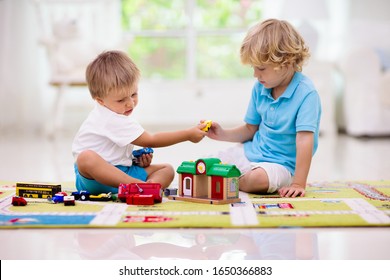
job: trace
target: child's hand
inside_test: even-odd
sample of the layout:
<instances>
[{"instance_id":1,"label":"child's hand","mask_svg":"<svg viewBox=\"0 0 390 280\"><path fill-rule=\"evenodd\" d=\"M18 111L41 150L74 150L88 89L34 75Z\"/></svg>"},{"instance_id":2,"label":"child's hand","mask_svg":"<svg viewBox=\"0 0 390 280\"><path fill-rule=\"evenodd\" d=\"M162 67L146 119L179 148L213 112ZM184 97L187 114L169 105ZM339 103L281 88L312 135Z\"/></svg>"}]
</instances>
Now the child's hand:
<instances>
[{"instance_id":1,"label":"child's hand","mask_svg":"<svg viewBox=\"0 0 390 280\"><path fill-rule=\"evenodd\" d=\"M281 197L295 197L299 196L303 197L305 194L305 187L301 186L302 185L294 184L294 183L288 186L285 186L279 189L278 192Z\"/></svg>"},{"instance_id":2,"label":"child's hand","mask_svg":"<svg viewBox=\"0 0 390 280\"><path fill-rule=\"evenodd\" d=\"M137 158L137 162L136 160L138 166L146 168L145 167L151 166L150 165L152 161L153 155L153 154L154 153L150 153L148 154L144 154Z\"/></svg>"},{"instance_id":3,"label":"child's hand","mask_svg":"<svg viewBox=\"0 0 390 280\"><path fill-rule=\"evenodd\" d=\"M213 121L211 124L210 128L208 129L207 136L208 137L211 139L219 140L219 136L222 130L222 128L218 123ZM202 123L204 122L203 120Z\"/></svg>"},{"instance_id":4,"label":"child's hand","mask_svg":"<svg viewBox=\"0 0 390 280\"><path fill-rule=\"evenodd\" d=\"M194 143L197 143L201 141L205 136L208 133L202 130L206 127L206 124L202 123L200 124L197 125L197 126L190 129L189 130L189 135L190 133L189 140L190 141Z\"/></svg>"}]
</instances>

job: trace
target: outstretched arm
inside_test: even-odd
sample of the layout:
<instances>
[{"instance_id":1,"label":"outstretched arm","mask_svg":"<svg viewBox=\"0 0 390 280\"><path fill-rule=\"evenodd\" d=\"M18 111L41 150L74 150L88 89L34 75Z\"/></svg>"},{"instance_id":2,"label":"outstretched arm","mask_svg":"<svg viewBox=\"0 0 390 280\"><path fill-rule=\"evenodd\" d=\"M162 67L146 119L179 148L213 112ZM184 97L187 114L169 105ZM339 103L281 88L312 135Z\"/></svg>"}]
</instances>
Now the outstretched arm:
<instances>
[{"instance_id":1,"label":"outstretched arm","mask_svg":"<svg viewBox=\"0 0 390 280\"><path fill-rule=\"evenodd\" d=\"M207 134L208 137L215 140L225 141L229 142L233 142L242 143L252 139L255 133L258 129L258 126L255 125L245 124L241 126L235 128L229 129L223 129L218 123L214 122L213 122Z\"/></svg>"},{"instance_id":2,"label":"outstretched arm","mask_svg":"<svg viewBox=\"0 0 390 280\"><path fill-rule=\"evenodd\" d=\"M196 143L202 140L207 133L202 130L205 126L205 124L200 124L196 126L188 129L176 131L166 132L161 132L153 134L145 131L142 135L132 142L132 144L143 147L164 147L176 144L181 142L190 141Z\"/></svg>"},{"instance_id":3,"label":"outstretched arm","mask_svg":"<svg viewBox=\"0 0 390 280\"><path fill-rule=\"evenodd\" d=\"M302 132L298 132L296 138L296 150L297 148L296 163L295 174L292 183L288 186L283 187L279 190L279 194L283 197L288 197L305 196L305 189L312 158L312 154L314 142L314 132L304 131Z\"/></svg>"}]
</instances>

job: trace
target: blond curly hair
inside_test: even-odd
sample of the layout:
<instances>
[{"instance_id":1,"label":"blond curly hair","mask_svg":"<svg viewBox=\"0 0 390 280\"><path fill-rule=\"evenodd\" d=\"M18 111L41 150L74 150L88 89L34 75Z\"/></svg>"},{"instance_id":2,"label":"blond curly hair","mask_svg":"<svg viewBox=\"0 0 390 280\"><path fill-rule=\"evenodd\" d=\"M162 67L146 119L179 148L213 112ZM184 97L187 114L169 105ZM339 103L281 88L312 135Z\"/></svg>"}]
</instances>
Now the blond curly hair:
<instances>
[{"instance_id":1,"label":"blond curly hair","mask_svg":"<svg viewBox=\"0 0 390 280\"><path fill-rule=\"evenodd\" d=\"M304 63L310 56L309 49L302 37L292 25L286 21L275 19L268 19L253 26L248 32L242 43L240 51L241 62L244 64L248 64L254 66L260 66L264 64L275 64L280 67L283 66L292 65L296 71L300 72Z\"/></svg>"}]
</instances>

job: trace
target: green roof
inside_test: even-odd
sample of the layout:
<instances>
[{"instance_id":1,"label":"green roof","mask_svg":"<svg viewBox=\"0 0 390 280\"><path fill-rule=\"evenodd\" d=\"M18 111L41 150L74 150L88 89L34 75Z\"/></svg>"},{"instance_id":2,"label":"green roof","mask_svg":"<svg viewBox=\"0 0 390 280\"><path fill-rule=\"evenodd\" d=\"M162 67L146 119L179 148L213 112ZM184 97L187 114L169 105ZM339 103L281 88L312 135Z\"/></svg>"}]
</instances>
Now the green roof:
<instances>
[{"instance_id":1,"label":"green roof","mask_svg":"<svg viewBox=\"0 0 390 280\"><path fill-rule=\"evenodd\" d=\"M235 177L239 177L241 174L240 170L234 165L230 164L222 164L219 158L202 158L195 161L183 161L179 167L177 168L176 172L180 174L185 173L196 175L196 164L200 161L205 162L206 166L206 175L209 176Z\"/></svg>"},{"instance_id":2,"label":"green roof","mask_svg":"<svg viewBox=\"0 0 390 280\"><path fill-rule=\"evenodd\" d=\"M193 161L183 161L180 166L177 168L176 172L179 173L183 173L196 174L195 162Z\"/></svg>"},{"instance_id":3,"label":"green roof","mask_svg":"<svg viewBox=\"0 0 390 280\"><path fill-rule=\"evenodd\" d=\"M209 170L207 175L212 176L232 177L239 177L241 174L240 170L234 165L228 164L214 164Z\"/></svg>"}]
</instances>

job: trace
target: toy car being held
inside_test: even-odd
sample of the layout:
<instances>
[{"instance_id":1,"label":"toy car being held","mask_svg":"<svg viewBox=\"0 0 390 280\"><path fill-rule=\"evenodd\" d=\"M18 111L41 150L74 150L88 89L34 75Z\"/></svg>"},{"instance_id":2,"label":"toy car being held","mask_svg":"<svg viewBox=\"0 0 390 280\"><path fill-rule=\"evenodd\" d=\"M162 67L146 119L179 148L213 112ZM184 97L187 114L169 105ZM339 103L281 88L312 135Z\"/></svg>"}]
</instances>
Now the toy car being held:
<instances>
[{"instance_id":1,"label":"toy car being held","mask_svg":"<svg viewBox=\"0 0 390 280\"><path fill-rule=\"evenodd\" d=\"M162 191L161 184L157 183L133 183L129 184L120 184L118 188L118 197L122 202L126 202L128 196L141 195L153 195L154 201L155 203L159 203L162 202Z\"/></svg>"},{"instance_id":2,"label":"toy car being held","mask_svg":"<svg viewBox=\"0 0 390 280\"><path fill-rule=\"evenodd\" d=\"M151 148L147 147L139 149L138 150L134 150L132 153L133 157L138 158L144 154L149 154L154 152L155 151Z\"/></svg>"},{"instance_id":3,"label":"toy car being held","mask_svg":"<svg viewBox=\"0 0 390 280\"><path fill-rule=\"evenodd\" d=\"M206 125L202 130L206 132L209 132L207 131L211 128L212 122L211 120L207 120L202 123L206 124Z\"/></svg>"},{"instance_id":4,"label":"toy car being held","mask_svg":"<svg viewBox=\"0 0 390 280\"><path fill-rule=\"evenodd\" d=\"M27 204L27 202L23 197L15 196L13 197L12 198L12 205L15 206L26 206Z\"/></svg>"}]
</instances>

